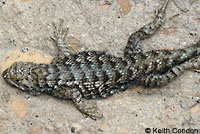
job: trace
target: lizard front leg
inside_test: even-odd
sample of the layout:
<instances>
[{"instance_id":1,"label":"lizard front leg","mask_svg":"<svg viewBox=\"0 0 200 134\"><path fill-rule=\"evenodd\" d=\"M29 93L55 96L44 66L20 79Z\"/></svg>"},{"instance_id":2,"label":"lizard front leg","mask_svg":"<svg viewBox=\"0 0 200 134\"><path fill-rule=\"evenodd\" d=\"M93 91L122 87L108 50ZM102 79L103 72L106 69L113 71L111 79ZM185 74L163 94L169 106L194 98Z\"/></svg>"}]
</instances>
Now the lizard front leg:
<instances>
[{"instance_id":1,"label":"lizard front leg","mask_svg":"<svg viewBox=\"0 0 200 134\"><path fill-rule=\"evenodd\" d=\"M62 99L72 99L72 100L79 111L85 115L91 117L89 118L95 119L93 120L99 119L103 117L103 115L99 109L98 108L95 101L93 100L88 100L84 98L83 97L79 90L74 88L73 89L69 88L61 90L58 91L54 90L49 94L51 94L57 98Z\"/></svg>"},{"instance_id":2,"label":"lizard front leg","mask_svg":"<svg viewBox=\"0 0 200 134\"><path fill-rule=\"evenodd\" d=\"M103 115L99 109L98 108L95 101L91 100L86 100L88 99L83 98L79 90L75 89L74 90L73 88L72 99L76 106L79 110L81 112L85 115L91 117L89 118L95 119L93 120L99 119L103 117Z\"/></svg>"},{"instance_id":3,"label":"lizard front leg","mask_svg":"<svg viewBox=\"0 0 200 134\"><path fill-rule=\"evenodd\" d=\"M65 21L61 20L60 19L60 23L59 26L56 26L53 22L54 30L54 37L51 37L54 41L58 49L58 56L54 59L62 59L66 57L68 57L72 54L71 53L68 48L64 41L68 31L68 29L64 29L63 26L63 22Z\"/></svg>"}]
</instances>

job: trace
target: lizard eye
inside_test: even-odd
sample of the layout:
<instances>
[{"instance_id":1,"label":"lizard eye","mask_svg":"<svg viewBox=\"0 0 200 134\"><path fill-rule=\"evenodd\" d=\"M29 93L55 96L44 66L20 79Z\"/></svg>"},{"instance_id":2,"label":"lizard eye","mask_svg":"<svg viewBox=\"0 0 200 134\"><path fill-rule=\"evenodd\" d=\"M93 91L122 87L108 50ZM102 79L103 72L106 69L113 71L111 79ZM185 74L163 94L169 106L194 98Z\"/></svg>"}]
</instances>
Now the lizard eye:
<instances>
[{"instance_id":1,"label":"lizard eye","mask_svg":"<svg viewBox=\"0 0 200 134\"><path fill-rule=\"evenodd\" d=\"M15 82L19 84L20 82L21 84L21 80L20 79L16 79Z\"/></svg>"},{"instance_id":2,"label":"lizard eye","mask_svg":"<svg viewBox=\"0 0 200 134\"><path fill-rule=\"evenodd\" d=\"M21 80L16 80L17 83L21 82L19 81Z\"/></svg>"}]
</instances>

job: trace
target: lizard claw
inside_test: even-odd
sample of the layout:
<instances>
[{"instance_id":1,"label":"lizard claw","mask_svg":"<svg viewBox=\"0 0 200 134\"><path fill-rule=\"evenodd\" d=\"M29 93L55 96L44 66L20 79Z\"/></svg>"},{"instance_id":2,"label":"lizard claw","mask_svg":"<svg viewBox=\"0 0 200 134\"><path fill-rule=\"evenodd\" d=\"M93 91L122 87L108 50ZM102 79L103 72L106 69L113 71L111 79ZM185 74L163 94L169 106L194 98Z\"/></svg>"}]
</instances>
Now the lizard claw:
<instances>
[{"instance_id":1,"label":"lizard claw","mask_svg":"<svg viewBox=\"0 0 200 134\"><path fill-rule=\"evenodd\" d=\"M59 39L64 39L66 36L68 32L68 29L70 28L64 29L63 28L63 24L64 20L61 19L59 25L60 26L56 26L55 22L54 24L53 22L52 24L54 28L54 37L50 37L55 41L57 41Z\"/></svg>"}]
</instances>

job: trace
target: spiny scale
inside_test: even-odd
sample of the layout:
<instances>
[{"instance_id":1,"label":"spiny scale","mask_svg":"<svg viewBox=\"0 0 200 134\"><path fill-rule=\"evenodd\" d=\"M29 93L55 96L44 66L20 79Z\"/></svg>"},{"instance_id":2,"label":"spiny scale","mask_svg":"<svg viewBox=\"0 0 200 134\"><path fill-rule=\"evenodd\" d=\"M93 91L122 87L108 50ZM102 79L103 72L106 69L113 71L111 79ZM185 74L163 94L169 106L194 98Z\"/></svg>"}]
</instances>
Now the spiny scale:
<instances>
[{"instance_id":1,"label":"spiny scale","mask_svg":"<svg viewBox=\"0 0 200 134\"><path fill-rule=\"evenodd\" d=\"M3 74L4 79L10 84L33 95L38 95L41 93L46 93L61 99L71 99L80 111L93 119L101 118L103 115L99 110L95 103L88 102L88 99L103 98L113 94L118 91L123 91L133 84L140 85L147 87L157 87L165 85L176 78L186 70L191 68L198 69L200 66L200 41L189 47L177 50L157 50L144 53L140 46L141 41L151 36L161 27L166 8L168 4L168 0L165 0L165 2L161 8L157 12L155 19L150 23L141 28L129 37L126 48L125 48L123 57L116 57L104 52L96 51L86 51L75 54L71 53L64 42L64 40L67 30L64 30L62 26L63 22L62 20L58 29L55 25L55 37L53 38L58 48L58 56L54 58L51 64L37 64L30 62L17 62L4 71Z\"/></svg>"}]
</instances>

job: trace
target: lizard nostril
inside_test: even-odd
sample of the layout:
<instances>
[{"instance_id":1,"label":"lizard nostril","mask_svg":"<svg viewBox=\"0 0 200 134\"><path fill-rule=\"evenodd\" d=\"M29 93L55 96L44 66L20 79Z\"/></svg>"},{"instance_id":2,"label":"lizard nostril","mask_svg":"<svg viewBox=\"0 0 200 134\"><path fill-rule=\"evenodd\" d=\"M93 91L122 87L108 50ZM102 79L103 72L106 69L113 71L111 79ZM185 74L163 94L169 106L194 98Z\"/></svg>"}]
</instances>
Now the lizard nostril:
<instances>
[{"instance_id":1,"label":"lizard nostril","mask_svg":"<svg viewBox=\"0 0 200 134\"><path fill-rule=\"evenodd\" d=\"M7 68L4 72L3 70L2 76L5 78L7 78L7 71L8 73Z\"/></svg>"}]
</instances>

